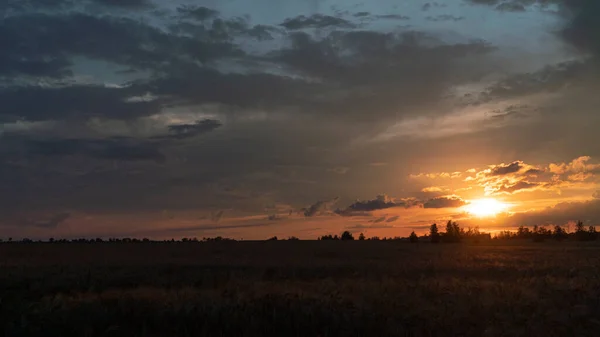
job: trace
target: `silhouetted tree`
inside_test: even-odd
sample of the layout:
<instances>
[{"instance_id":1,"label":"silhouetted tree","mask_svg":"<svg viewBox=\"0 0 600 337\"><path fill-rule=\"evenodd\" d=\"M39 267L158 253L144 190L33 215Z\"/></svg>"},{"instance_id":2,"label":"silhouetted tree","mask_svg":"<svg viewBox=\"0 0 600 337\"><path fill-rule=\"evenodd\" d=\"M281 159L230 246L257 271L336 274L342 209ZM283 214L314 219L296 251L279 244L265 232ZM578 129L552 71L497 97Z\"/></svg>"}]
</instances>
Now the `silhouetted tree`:
<instances>
[{"instance_id":1,"label":"silhouetted tree","mask_svg":"<svg viewBox=\"0 0 600 337\"><path fill-rule=\"evenodd\" d=\"M54 238L50 237L52 238L49 238L48 242L51 243L55 242L54 241Z\"/></svg>"},{"instance_id":2,"label":"silhouetted tree","mask_svg":"<svg viewBox=\"0 0 600 337\"><path fill-rule=\"evenodd\" d=\"M433 243L439 243L440 241L440 236L437 224L436 225L435 223L431 225L430 230L430 242Z\"/></svg>"},{"instance_id":3,"label":"silhouetted tree","mask_svg":"<svg viewBox=\"0 0 600 337\"><path fill-rule=\"evenodd\" d=\"M291 241L297 241L300 239L294 236L291 236L286 240Z\"/></svg>"},{"instance_id":4,"label":"silhouetted tree","mask_svg":"<svg viewBox=\"0 0 600 337\"><path fill-rule=\"evenodd\" d=\"M525 227L522 225L518 228L516 237L520 239L527 239L531 238L532 234L529 228Z\"/></svg>"},{"instance_id":5,"label":"silhouetted tree","mask_svg":"<svg viewBox=\"0 0 600 337\"><path fill-rule=\"evenodd\" d=\"M568 238L568 235L565 229L558 225L556 225L552 234L556 241L561 241L565 239Z\"/></svg>"},{"instance_id":6,"label":"silhouetted tree","mask_svg":"<svg viewBox=\"0 0 600 337\"><path fill-rule=\"evenodd\" d=\"M464 233L464 231L459 227L458 223L457 223L450 220L447 222L446 229L446 233L444 233L443 238L445 242L451 242L453 243L460 242Z\"/></svg>"},{"instance_id":7,"label":"silhouetted tree","mask_svg":"<svg viewBox=\"0 0 600 337\"><path fill-rule=\"evenodd\" d=\"M341 240L354 240L353 234L348 231L344 231L341 235Z\"/></svg>"},{"instance_id":8,"label":"silhouetted tree","mask_svg":"<svg viewBox=\"0 0 600 337\"><path fill-rule=\"evenodd\" d=\"M277 241L278 239L278 237L276 236L274 236L270 238L266 241Z\"/></svg>"},{"instance_id":9,"label":"silhouetted tree","mask_svg":"<svg viewBox=\"0 0 600 337\"><path fill-rule=\"evenodd\" d=\"M417 243L419 239L417 235L414 231L412 231L409 237L409 241L412 243Z\"/></svg>"},{"instance_id":10,"label":"silhouetted tree","mask_svg":"<svg viewBox=\"0 0 600 337\"><path fill-rule=\"evenodd\" d=\"M509 231L500 231L496 233L495 238L495 239L500 240L508 240L516 238L516 233Z\"/></svg>"},{"instance_id":11,"label":"silhouetted tree","mask_svg":"<svg viewBox=\"0 0 600 337\"><path fill-rule=\"evenodd\" d=\"M533 230L533 234L532 234L534 243L535 242L542 242L546 240L548 238L552 237L552 232L544 227L545 226L539 226L535 225Z\"/></svg>"},{"instance_id":12,"label":"silhouetted tree","mask_svg":"<svg viewBox=\"0 0 600 337\"><path fill-rule=\"evenodd\" d=\"M370 237L368 240L376 241L380 241L380 238L377 236L372 236L374 237Z\"/></svg>"},{"instance_id":13,"label":"silhouetted tree","mask_svg":"<svg viewBox=\"0 0 600 337\"><path fill-rule=\"evenodd\" d=\"M589 236L588 232L585 229L584 225L582 221L578 221L575 226L575 237L577 241L587 241Z\"/></svg>"},{"instance_id":14,"label":"silhouetted tree","mask_svg":"<svg viewBox=\"0 0 600 337\"><path fill-rule=\"evenodd\" d=\"M590 240L595 241L593 240L597 240L598 236L598 234L596 230L595 226L589 226L589 227L588 231Z\"/></svg>"},{"instance_id":15,"label":"silhouetted tree","mask_svg":"<svg viewBox=\"0 0 600 337\"><path fill-rule=\"evenodd\" d=\"M365 235L362 233L360 233L358 240L363 241L365 240Z\"/></svg>"},{"instance_id":16,"label":"silhouetted tree","mask_svg":"<svg viewBox=\"0 0 600 337\"><path fill-rule=\"evenodd\" d=\"M578 221L575 227L575 237L577 241L591 241L596 240L598 236L596 230L594 226L588 226L590 227L586 230L582 221Z\"/></svg>"}]
</instances>

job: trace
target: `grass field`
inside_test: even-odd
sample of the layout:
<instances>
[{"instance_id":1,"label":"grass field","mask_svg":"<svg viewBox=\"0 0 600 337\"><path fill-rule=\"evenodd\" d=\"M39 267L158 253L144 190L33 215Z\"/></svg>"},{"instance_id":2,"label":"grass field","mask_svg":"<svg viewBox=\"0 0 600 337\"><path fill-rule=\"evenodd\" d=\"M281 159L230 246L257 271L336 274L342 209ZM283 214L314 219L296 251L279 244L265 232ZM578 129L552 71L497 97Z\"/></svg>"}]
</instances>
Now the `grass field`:
<instances>
[{"instance_id":1,"label":"grass field","mask_svg":"<svg viewBox=\"0 0 600 337\"><path fill-rule=\"evenodd\" d=\"M600 336L600 246L570 242L521 243L487 245L417 244L377 241L274 241L264 242L43 244L0 244L0 329L7 336L392 336Z\"/></svg>"}]
</instances>

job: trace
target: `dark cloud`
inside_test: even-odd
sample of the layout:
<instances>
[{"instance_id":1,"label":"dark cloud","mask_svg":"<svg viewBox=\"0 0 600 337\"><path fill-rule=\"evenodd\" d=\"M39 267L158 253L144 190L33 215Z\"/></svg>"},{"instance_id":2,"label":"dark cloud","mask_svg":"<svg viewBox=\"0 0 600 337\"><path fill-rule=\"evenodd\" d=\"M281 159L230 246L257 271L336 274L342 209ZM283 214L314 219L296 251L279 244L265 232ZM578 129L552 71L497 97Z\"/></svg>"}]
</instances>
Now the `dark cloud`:
<instances>
[{"instance_id":1,"label":"dark cloud","mask_svg":"<svg viewBox=\"0 0 600 337\"><path fill-rule=\"evenodd\" d=\"M600 2L593 0L578 0L566 1L562 2L563 7L566 11L568 22L562 31L562 35L565 40L581 50L594 53L596 56L600 56L600 23L597 19L600 14Z\"/></svg>"},{"instance_id":2,"label":"dark cloud","mask_svg":"<svg viewBox=\"0 0 600 337\"><path fill-rule=\"evenodd\" d=\"M384 217L380 217L371 221L374 223L380 223L385 221L386 219L385 215Z\"/></svg>"},{"instance_id":3,"label":"dark cloud","mask_svg":"<svg viewBox=\"0 0 600 337\"><path fill-rule=\"evenodd\" d=\"M448 86L470 81L480 77L487 67L484 63L477 60L494 49L483 41L475 41L467 43L450 45L444 44L432 36L416 32L406 32L398 34L388 34L369 31L353 31L349 32L333 32L319 42L304 33L291 34L292 47L275 54L275 59L310 77L322 79L317 95L306 96L304 105L311 111L339 116L342 111L348 120L357 119L361 121L374 120L373 115L384 117L407 115L415 112L410 106L428 105L444 96ZM467 67L465 62L468 58L473 60ZM363 112L370 111L369 118ZM369 87L366 91L365 83L369 83Z\"/></svg>"},{"instance_id":4,"label":"dark cloud","mask_svg":"<svg viewBox=\"0 0 600 337\"><path fill-rule=\"evenodd\" d=\"M383 15L377 15L376 17L380 19L386 19L403 20L410 20L410 17L408 16L397 14L387 14Z\"/></svg>"},{"instance_id":5,"label":"dark cloud","mask_svg":"<svg viewBox=\"0 0 600 337\"><path fill-rule=\"evenodd\" d=\"M488 87L480 94L475 97L466 97L468 101L474 104L486 103L496 100L512 99L536 94L547 93L556 93L569 87L593 84L595 80L594 74L600 69L596 63L591 61L568 61L546 66L537 71L512 75L496 82Z\"/></svg>"},{"instance_id":6,"label":"dark cloud","mask_svg":"<svg viewBox=\"0 0 600 337\"><path fill-rule=\"evenodd\" d=\"M469 2L473 4L482 5L496 5L500 3L502 1L500 0L467 0L467 2Z\"/></svg>"},{"instance_id":7,"label":"dark cloud","mask_svg":"<svg viewBox=\"0 0 600 337\"><path fill-rule=\"evenodd\" d=\"M444 4L439 3L435 2L429 2L422 5L421 9L424 11L428 11L429 9L434 8L446 7L446 5Z\"/></svg>"},{"instance_id":8,"label":"dark cloud","mask_svg":"<svg viewBox=\"0 0 600 337\"><path fill-rule=\"evenodd\" d=\"M489 174L489 176L494 176L505 175L514 173L519 172L524 166L522 165L524 165L522 161L516 161L509 164L502 164L494 166L491 170Z\"/></svg>"},{"instance_id":9,"label":"dark cloud","mask_svg":"<svg viewBox=\"0 0 600 337\"><path fill-rule=\"evenodd\" d=\"M334 198L334 199L326 201L319 201L307 208L304 208L303 211L305 216L308 217L316 216L317 215L330 212L331 208L332 207L338 202L339 198L338 197Z\"/></svg>"},{"instance_id":10,"label":"dark cloud","mask_svg":"<svg viewBox=\"0 0 600 337\"><path fill-rule=\"evenodd\" d=\"M38 220L24 219L18 222L18 225L22 226L31 227L47 228L50 229L56 228L62 223L66 221L72 215L69 213L61 213L53 216L49 219L45 220Z\"/></svg>"},{"instance_id":11,"label":"dark cloud","mask_svg":"<svg viewBox=\"0 0 600 337\"><path fill-rule=\"evenodd\" d=\"M154 7L154 3L149 0L92 0L92 2L102 5L112 7L120 7L128 9L145 9Z\"/></svg>"},{"instance_id":12,"label":"dark cloud","mask_svg":"<svg viewBox=\"0 0 600 337\"><path fill-rule=\"evenodd\" d=\"M107 139L61 139L29 140L25 141L26 150L29 154L47 156L87 156L100 159L123 161L153 161L157 163L164 163L166 159L165 155L160 152L158 144L129 138L120 138L116 137Z\"/></svg>"},{"instance_id":13,"label":"dark cloud","mask_svg":"<svg viewBox=\"0 0 600 337\"><path fill-rule=\"evenodd\" d=\"M433 198L424 203L423 206L425 208L431 208L435 209L442 208L455 208L463 206L467 204L463 199L457 196L446 196L440 197Z\"/></svg>"},{"instance_id":14,"label":"dark cloud","mask_svg":"<svg viewBox=\"0 0 600 337\"><path fill-rule=\"evenodd\" d=\"M426 20L437 22L444 21L454 21L454 22L463 20L466 18L462 17L459 17L451 15L445 14L441 15L433 16L428 16L427 15Z\"/></svg>"},{"instance_id":15,"label":"dark cloud","mask_svg":"<svg viewBox=\"0 0 600 337\"><path fill-rule=\"evenodd\" d=\"M224 214L224 210L220 210L215 212L213 210L210 215L210 219L214 222L219 222L222 218Z\"/></svg>"},{"instance_id":16,"label":"dark cloud","mask_svg":"<svg viewBox=\"0 0 600 337\"><path fill-rule=\"evenodd\" d=\"M189 6L184 6L177 8L177 12L181 14L184 17L202 21L216 17L219 13L218 11L206 7L198 6L191 6L187 5Z\"/></svg>"},{"instance_id":17,"label":"dark cloud","mask_svg":"<svg viewBox=\"0 0 600 337\"><path fill-rule=\"evenodd\" d=\"M417 207L421 206L422 203L413 198L397 199L392 198L384 194L377 196L374 200L357 201L346 208L336 210L336 213L343 216L353 216L368 215L374 211L397 207L406 208Z\"/></svg>"},{"instance_id":18,"label":"dark cloud","mask_svg":"<svg viewBox=\"0 0 600 337\"><path fill-rule=\"evenodd\" d=\"M346 174L350 169L347 167L334 167L336 168L328 169L329 172L332 172L338 174Z\"/></svg>"},{"instance_id":19,"label":"dark cloud","mask_svg":"<svg viewBox=\"0 0 600 337\"><path fill-rule=\"evenodd\" d=\"M174 70L167 76L152 80L147 83L143 83L136 87L138 91L144 92L148 91L162 95L166 95L172 98L176 103L192 105L199 104L218 103L236 107L254 108L267 107L280 107L305 103L302 98L316 91L317 86L311 85L305 81L268 74L224 74L214 70L197 68L195 65Z\"/></svg>"},{"instance_id":20,"label":"dark cloud","mask_svg":"<svg viewBox=\"0 0 600 337\"><path fill-rule=\"evenodd\" d=\"M497 6L496 9L500 11L513 12L522 12L526 11L526 9L524 5L520 3L512 2L513 3L507 2L506 3L502 3Z\"/></svg>"},{"instance_id":21,"label":"dark cloud","mask_svg":"<svg viewBox=\"0 0 600 337\"><path fill-rule=\"evenodd\" d=\"M499 188L498 193L506 193L511 194L520 192L529 191L545 187L549 187L548 183L531 182L523 180L513 184L505 184Z\"/></svg>"},{"instance_id":22,"label":"dark cloud","mask_svg":"<svg viewBox=\"0 0 600 337\"><path fill-rule=\"evenodd\" d=\"M355 211L371 211L389 208L398 206L394 200L386 195L378 195L376 199L364 201L358 201L348 206L348 210Z\"/></svg>"},{"instance_id":23,"label":"dark cloud","mask_svg":"<svg viewBox=\"0 0 600 337\"><path fill-rule=\"evenodd\" d=\"M388 222L388 223L397 221L399 218L399 216L393 216L389 218L385 221L387 222Z\"/></svg>"},{"instance_id":24,"label":"dark cloud","mask_svg":"<svg viewBox=\"0 0 600 337\"><path fill-rule=\"evenodd\" d=\"M161 112L161 100L146 102L147 101L130 102L126 99L134 92L127 88L118 88L94 85L77 85L79 86L49 87L29 86L8 88L0 91L0 100L5 105L0 113L0 119L7 121L25 120L30 121L41 121L69 119L77 119L84 120L94 117L128 120Z\"/></svg>"},{"instance_id":25,"label":"dark cloud","mask_svg":"<svg viewBox=\"0 0 600 337\"><path fill-rule=\"evenodd\" d=\"M328 27L347 28L353 28L354 24L344 19L336 17L326 15L318 14L314 14L310 16L301 15L294 18L287 19L282 23L280 25L290 30L298 30L308 28L324 28Z\"/></svg>"},{"instance_id":26,"label":"dark cloud","mask_svg":"<svg viewBox=\"0 0 600 337\"><path fill-rule=\"evenodd\" d=\"M167 33L162 30L136 20L120 17L104 16L100 17L79 13L62 15L36 14L13 16L4 19L0 24L0 49L7 51L2 57L25 70L25 74L34 72L34 66L43 67L39 64L43 59L45 68L53 66L53 72L46 70L49 74L62 75L67 64L66 56L83 56L92 59L99 59L134 68L159 71L167 65L176 64L184 59L205 62L223 56L241 54L229 41L228 28L232 24L228 22L214 23L212 27L202 30L205 34L192 38Z\"/></svg>"},{"instance_id":27,"label":"dark cloud","mask_svg":"<svg viewBox=\"0 0 600 337\"><path fill-rule=\"evenodd\" d=\"M222 126L221 122L217 120L211 119L205 119L197 121L193 124L179 124L169 125L168 129L170 133L167 135L154 137L154 138L167 139L184 139L194 137L206 133L210 132Z\"/></svg>"},{"instance_id":28,"label":"dark cloud","mask_svg":"<svg viewBox=\"0 0 600 337\"><path fill-rule=\"evenodd\" d=\"M4 0L0 5L0 12L8 10L19 11L33 10L42 9L49 9L51 10L64 9L74 5L76 0Z\"/></svg>"}]
</instances>

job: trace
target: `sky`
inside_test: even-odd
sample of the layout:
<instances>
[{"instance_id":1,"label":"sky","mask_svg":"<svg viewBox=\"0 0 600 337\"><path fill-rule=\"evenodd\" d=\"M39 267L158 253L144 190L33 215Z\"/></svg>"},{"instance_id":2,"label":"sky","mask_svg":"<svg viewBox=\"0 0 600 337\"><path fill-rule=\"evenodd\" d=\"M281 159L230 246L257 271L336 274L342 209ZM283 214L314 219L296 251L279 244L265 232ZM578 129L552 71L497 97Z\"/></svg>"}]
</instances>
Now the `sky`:
<instances>
[{"instance_id":1,"label":"sky","mask_svg":"<svg viewBox=\"0 0 600 337\"><path fill-rule=\"evenodd\" d=\"M592 0L448 0L444 1L240 0L8 0L0 6L0 237L24 238L121 237L177 238L225 236L244 240L294 236L307 239L347 230L372 236L406 236L412 231L424 234L432 223L450 220L492 231L524 225L566 225L578 219L589 225L600 225L600 120L599 107L600 3ZM481 198L504 206L486 218L471 211Z\"/></svg>"}]
</instances>

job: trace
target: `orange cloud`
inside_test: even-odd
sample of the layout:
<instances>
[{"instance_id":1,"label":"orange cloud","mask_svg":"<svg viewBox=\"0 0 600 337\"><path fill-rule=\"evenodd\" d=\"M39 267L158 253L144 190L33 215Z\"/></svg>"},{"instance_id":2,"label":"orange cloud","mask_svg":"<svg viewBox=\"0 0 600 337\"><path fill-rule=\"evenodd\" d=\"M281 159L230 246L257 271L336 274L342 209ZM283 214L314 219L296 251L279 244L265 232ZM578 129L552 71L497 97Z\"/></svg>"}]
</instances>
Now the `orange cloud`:
<instances>
[{"instance_id":1,"label":"orange cloud","mask_svg":"<svg viewBox=\"0 0 600 337\"><path fill-rule=\"evenodd\" d=\"M416 179L420 178L437 179L456 179L461 177L463 173L461 172L439 172L435 173L426 173L412 174L408 176L411 178Z\"/></svg>"},{"instance_id":2,"label":"orange cloud","mask_svg":"<svg viewBox=\"0 0 600 337\"><path fill-rule=\"evenodd\" d=\"M432 186L424 188L420 191L427 193L443 192L447 192L450 190L445 186Z\"/></svg>"}]
</instances>

